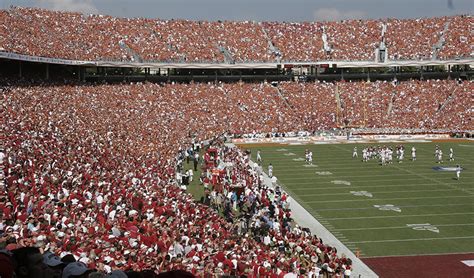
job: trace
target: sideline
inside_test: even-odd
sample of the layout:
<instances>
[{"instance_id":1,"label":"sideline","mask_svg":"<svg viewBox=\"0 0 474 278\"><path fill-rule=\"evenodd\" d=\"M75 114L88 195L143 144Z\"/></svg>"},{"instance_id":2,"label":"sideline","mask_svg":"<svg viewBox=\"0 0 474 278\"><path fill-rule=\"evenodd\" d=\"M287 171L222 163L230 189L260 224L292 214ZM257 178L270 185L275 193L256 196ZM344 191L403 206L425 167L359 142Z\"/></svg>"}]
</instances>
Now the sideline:
<instances>
[{"instance_id":1,"label":"sideline","mask_svg":"<svg viewBox=\"0 0 474 278\"><path fill-rule=\"evenodd\" d=\"M337 248L338 252L338 255L344 254L352 260L353 270L350 277L371 278L378 278L379 276L364 263L348 248L341 242L305 209L289 194L290 209L292 213L292 217L299 226L309 228L312 234L314 234L323 239L324 243ZM264 178L264 182L268 187L274 188L274 185L271 180L265 172L262 172ZM235 144L231 143L226 143L227 146L231 147L235 147ZM281 187L288 193L290 192L283 186ZM251 163L255 163L252 160Z\"/></svg>"},{"instance_id":2,"label":"sideline","mask_svg":"<svg viewBox=\"0 0 474 278\"><path fill-rule=\"evenodd\" d=\"M294 199L290 193L290 208L292 212L292 217L299 226L309 228L312 233L323 239L324 243L337 248L339 255L344 254L353 261L353 270L350 277L380 277L364 263L348 248L329 231L315 218ZM263 171L264 178L264 182L268 185L273 188L274 186L267 174ZM284 187L282 188L288 192Z\"/></svg>"}]
</instances>

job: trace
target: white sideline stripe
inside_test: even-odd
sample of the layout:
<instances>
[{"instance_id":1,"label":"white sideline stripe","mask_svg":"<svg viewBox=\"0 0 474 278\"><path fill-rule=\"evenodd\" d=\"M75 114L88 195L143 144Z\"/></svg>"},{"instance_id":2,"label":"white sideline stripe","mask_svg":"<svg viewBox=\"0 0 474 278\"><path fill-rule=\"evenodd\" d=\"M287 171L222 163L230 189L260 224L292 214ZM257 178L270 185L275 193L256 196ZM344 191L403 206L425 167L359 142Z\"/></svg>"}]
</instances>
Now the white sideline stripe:
<instances>
[{"instance_id":1,"label":"white sideline stripe","mask_svg":"<svg viewBox=\"0 0 474 278\"><path fill-rule=\"evenodd\" d=\"M400 208L410 208L429 207L435 207L458 206L472 206L472 203L469 203L465 204L441 204L423 205L403 206L397 206ZM336 208L318 209L312 208L313 211L335 211L354 210L362 210L375 209L372 207L352 208L348 207L350 208Z\"/></svg>"},{"instance_id":2,"label":"white sideline stripe","mask_svg":"<svg viewBox=\"0 0 474 278\"><path fill-rule=\"evenodd\" d=\"M461 261L462 263L470 267L474 267L474 260L465 260Z\"/></svg>"},{"instance_id":3,"label":"white sideline stripe","mask_svg":"<svg viewBox=\"0 0 474 278\"><path fill-rule=\"evenodd\" d=\"M450 191L454 191L454 189L440 189L438 190L423 190L397 191L387 191L375 192L371 192L369 193L376 194L397 193L403 193L422 192L437 192ZM301 197L312 196L323 196L342 195L354 195L351 193L327 193L325 194L306 194L303 196ZM371 199L369 200L374 200L372 199Z\"/></svg>"},{"instance_id":4,"label":"white sideline stripe","mask_svg":"<svg viewBox=\"0 0 474 278\"><path fill-rule=\"evenodd\" d=\"M336 231L356 231L375 230L394 229L406 229L409 227L405 226L392 226L390 227L381 227L361 228L355 228L339 229L334 230ZM432 224L433 226L440 227L447 227L466 226L474 226L474 223L464 223L460 224Z\"/></svg>"},{"instance_id":5,"label":"white sideline stripe","mask_svg":"<svg viewBox=\"0 0 474 278\"><path fill-rule=\"evenodd\" d=\"M337 248L339 252L343 253L352 259L354 268L353 275L355 277L364 277L378 278L379 276L366 265L363 261L356 257L354 253L342 241L337 239L330 231L315 218L316 217L320 218L313 208L309 207L308 209L314 214L312 216L308 210L301 206L298 196L293 193L290 188L287 188L282 182L278 182L290 195L291 200L290 207L292 211L293 219L302 226L308 227L315 234L317 234L323 238L325 242ZM273 187L271 181L265 173L264 176L264 182Z\"/></svg>"},{"instance_id":6,"label":"white sideline stripe","mask_svg":"<svg viewBox=\"0 0 474 278\"><path fill-rule=\"evenodd\" d=\"M403 239L399 239L383 240L363 241L359 241L347 242L350 243L358 244L365 243L375 243L394 242L400 242L419 241L426 241L445 240L465 239L473 239L474 237L474 236L467 236L465 237L449 237L429 238L423 238Z\"/></svg>"},{"instance_id":7,"label":"white sideline stripe","mask_svg":"<svg viewBox=\"0 0 474 278\"><path fill-rule=\"evenodd\" d=\"M464 195L462 196L445 196L425 197L418 197L398 198L389 198L361 199L357 199L339 200L335 200L321 201L317 200L313 201L306 201L306 203L327 203L348 202L362 202L372 201L393 200L410 200L417 199L415 200L422 199L430 199L451 198L471 198L474 196L468 196Z\"/></svg>"},{"instance_id":8,"label":"white sideline stripe","mask_svg":"<svg viewBox=\"0 0 474 278\"><path fill-rule=\"evenodd\" d=\"M324 219L329 221L340 220L348 220L369 219L390 218L412 217L417 217L438 216L442 216L461 215L465 215L474 214L474 212L460 212L458 213L435 214L425 214L407 215L403 215L383 216L377 216L357 217L349 217L329 218L324 218Z\"/></svg>"}]
</instances>

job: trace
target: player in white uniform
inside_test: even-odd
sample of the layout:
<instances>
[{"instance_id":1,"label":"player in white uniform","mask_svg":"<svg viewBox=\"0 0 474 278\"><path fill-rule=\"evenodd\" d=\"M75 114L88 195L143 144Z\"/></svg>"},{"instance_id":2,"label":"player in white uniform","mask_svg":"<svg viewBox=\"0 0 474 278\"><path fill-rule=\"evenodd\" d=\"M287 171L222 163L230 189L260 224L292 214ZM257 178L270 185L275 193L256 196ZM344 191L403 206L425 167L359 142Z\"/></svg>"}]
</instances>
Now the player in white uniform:
<instances>
[{"instance_id":1,"label":"player in white uniform","mask_svg":"<svg viewBox=\"0 0 474 278\"><path fill-rule=\"evenodd\" d=\"M440 150L438 145L436 145L435 151L434 155L436 160L438 158L439 152Z\"/></svg>"},{"instance_id":2,"label":"player in white uniform","mask_svg":"<svg viewBox=\"0 0 474 278\"><path fill-rule=\"evenodd\" d=\"M357 149L356 145L353 150L353 153L352 157L354 158L358 157Z\"/></svg>"},{"instance_id":3,"label":"player in white uniform","mask_svg":"<svg viewBox=\"0 0 474 278\"><path fill-rule=\"evenodd\" d=\"M385 165L386 163L386 152L385 148L381 149L380 151L381 165Z\"/></svg>"},{"instance_id":4,"label":"player in white uniform","mask_svg":"<svg viewBox=\"0 0 474 278\"><path fill-rule=\"evenodd\" d=\"M308 162L311 166L312 164L313 159L313 155L312 151L309 151L308 154Z\"/></svg>"},{"instance_id":5,"label":"player in white uniform","mask_svg":"<svg viewBox=\"0 0 474 278\"><path fill-rule=\"evenodd\" d=\"M268 175L270 178L273 177L273 167L271 163L270 163L268 167Z\"/></svg>"},{"instance_id":6,"label":"player in white uniform","mask_svg":"<svg viewBox=\"0 0 474 278\"><path fill-rule=\"evenodd\" d=\"M404 147L402 146L400 146L399 154L399 158L398 162L401 163L402 163L402 162L404 158Z\"/></svg>"},{"instance_id":7,"label":"player in white uniform","mask_svg":"<svg viewBox=\"0 0 474 278\"><path fill-rule=\"evenodd\" d=\"M441 149L439 149L438 152L437 159L437 163L442 163L443 161L442 162L442 157L443 153Z\"/></svg>"},{"instance_id":8,"label":"player in white uniform","mask_svg":"<svg viewBox=\"0 0 474 278\"><path fill-rule=\"evenodd\" d=\"M412 161L415 161L416 159L416 149L413 145L412 150Z\"/></svg>"},{"instance_id":9,"label":"player in white uniform","mask_svg":"<svg viewBox=\"0 0 474 278\"><path fill-rule=\"evenodd\" d=\"M456 167L456 179L459 180L460 178L461 166L458 164Z\"/></svg>"},{"instance_id":10,"label":"player in white uniform","mask_svg":"<svg viewBox=\"0 0 474 278\"><path fill-rule=\"evenodd\" d=\"M393 152L391 148L388 148L387 151L387 156L388 164L392 164L393 158Z\"/></svg>"},{"instance_id":11,"label":"player in white uniform","mask_svg":"<svg viewBox=\"0 0 474 278\"><path fill-rule=\"evenodd\" d=\"M449 159L449 161L454 161L454 155L453 150L454 149L450 148Z\"/></svg>"},{"instance_id":12,"label":"player in white uniform","mask_svg":"<svg viewBox=\"0 0 474 278\"><path fill-rule=\"evenodd\" d=\"M363 160L361 161L366 162L368 161L368 152L367 148L365 148L362 150Z\"/></svg>"},{"instance_id":13,"label":"player in white uniform","mask_svg":"<svg viewBox=\"0 0 474 278\"><path fill-rule=\"evenodd\" d=\"M261 155L261 151L259 149L257 152L257 163L261 163L262 161Z\"/></svg>"}]
</instances>

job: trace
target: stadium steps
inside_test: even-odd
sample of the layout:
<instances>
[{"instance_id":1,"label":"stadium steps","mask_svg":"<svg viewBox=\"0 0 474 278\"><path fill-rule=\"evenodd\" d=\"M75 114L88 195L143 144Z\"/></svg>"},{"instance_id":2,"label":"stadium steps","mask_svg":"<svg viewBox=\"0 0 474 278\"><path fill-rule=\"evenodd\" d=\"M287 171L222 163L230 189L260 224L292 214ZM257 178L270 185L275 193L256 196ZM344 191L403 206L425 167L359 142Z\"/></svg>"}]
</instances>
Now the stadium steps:
<instances>
[{"instance_id":1,"label":"stadium steps","mask_svg":"<svg viewBox=\"0 0 474 278\"><path fill-rule=\"evenodd\" d=\"M343 117L343 107L339 91L339 86L337 86L336 89L335 95L335 99L337 106L336 117L336 122L337 124L342 126L341 121Z\"/></svg>"},{"instance_id":2,"label":"stadium steps","mask_svg":"<svg viewBox=\"0 0 474 278\"><path fill-rule=\"evenodd\" d=\"M445 35L448 31L451 19L449 19L445 24L444 28L437 43L432 47L433 51L432 60L437 60L437 56L438 54L442 49L445 43Z\"/></svg>"},{"instance_id":3,"label":"stadium steps","mask_svg":"<svg viewBox=\"0 0 474 278\"><path fill-rule=\"evenodd\" d=\"M382 23L381 34L381 41L385 41L385 34L387 31L387 23L385 22Z\"/></svg>"},{"instance_id":4,"label":"stadium steps","mask_svg":"<svg viewBox=\"0 0 474 278\"><path fill-rule=\"evenodd\" d=\"M232 55L228 49L222 46L217 45L218 50L224 55L224 62L230 64L234 64L235 62L234 57L233 59Z\"/></svg>"},{"instance_id":5,"label":"stadium steps","mask_svg":"<svg viewBox=\"0 0 474 278\"><path fill-rule=\"evenodd\" d=\"M119 44L120 48L123 50L134 59L135 62L143 62L143 59L134 51L123 41L121 39L118 44Z\"/></svg>"},{"instance_id":6,"label":"stadium steps","mask_svg":"<svg viewBox=\"0 0 474 278\"><path fill-rule=\"evenodd\" d=\"M293 105L291 105L291 103L285 98L284 93L278 86L273 86L275 89L278 95L284 102L286 106L287 107L293 109L294 109Z\"/></svg>"},{"instance_id":7,"label":"stadium steps","mask_svg":"<svg viewBox=\"0 0 474 278\"><path fill-rule=\"evenodd\" d=\"M443 112L442 111L446 106L447 105L451 102L452 102L455 97L455 94L458 88L456 88L446 99L440 106L436 112L437 113Z\"/></svg>"},{"instance_id":8,"label":"stadium steps","mask_svg":"<svg viewBox=\"0 0 474 278\"><path fill-rule=\"evenodd\" d=\"M260 22L258 23L262 30L265 38L266 38L270 52L276 57L276 62L280 64L281 60L282 55L279 49L274 45L267 32L265 28L263 27L262 22Z\"/></svg>"}]
</instances>

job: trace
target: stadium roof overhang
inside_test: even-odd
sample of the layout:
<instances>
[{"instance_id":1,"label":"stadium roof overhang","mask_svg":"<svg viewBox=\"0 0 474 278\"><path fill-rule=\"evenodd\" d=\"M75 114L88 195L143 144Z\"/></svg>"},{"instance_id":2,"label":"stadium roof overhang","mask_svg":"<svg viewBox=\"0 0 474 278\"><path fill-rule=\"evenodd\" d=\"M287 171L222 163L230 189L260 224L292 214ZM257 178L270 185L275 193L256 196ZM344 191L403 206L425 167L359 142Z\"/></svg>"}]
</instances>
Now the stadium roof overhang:
<instances>
[{"instance_id":1,"label":"stadium roof overhang","mask_svg":"<svg viewBox=\"0 0 474 278\"><path fill-rule=\"evenodd\" d=\"M125 61L84 61L42 57L26 55L0 51L0 58L14 60L43 63L82 66L111 67L144 68L172 68L195 69L270 69L279 67L300 67L321 66L326 67L349 68L409 67L432 66L457 65L468 65L474 68L474 57L470 58L446 60L407 60L387 61L383 63L372 61L328 61L306 62L289 62L283 61L279 63L235 63L231 64L227 63L187 63L145 62L145 63Z\"/></svg>"}]
</instances>

